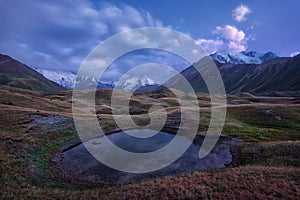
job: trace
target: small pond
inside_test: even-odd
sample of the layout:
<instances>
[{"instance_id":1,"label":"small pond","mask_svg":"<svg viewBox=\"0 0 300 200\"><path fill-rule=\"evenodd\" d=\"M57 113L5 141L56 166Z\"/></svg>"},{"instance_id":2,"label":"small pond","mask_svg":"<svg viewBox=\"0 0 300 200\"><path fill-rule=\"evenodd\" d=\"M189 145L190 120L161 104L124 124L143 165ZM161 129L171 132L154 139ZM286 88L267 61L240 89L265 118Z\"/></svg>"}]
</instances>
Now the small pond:
<instances>
[{"instance_id":1,"label":"small pond","mask_svg":"<svg viewBox=\"0 0 300 200\"><path fill-rule=\"evenodd\" d=\"M172 175L177 175L185 173L223 168L232 161L232 155L230 151L230 146L231 142L229 137L221 137L213 149L205 158L199 159L198 156L199 150L204 138L201 136L197 136L192 144L182 156L170 165L157 171L139 174L122 172L106 166L96 159L88 152L83 144L80 144L64 152L61 164L63 171L76 182L89 182L109 184L121 184L135 182ZM173 139L174 135L162 132L160 132L148 138L146 134L151 134L151 131L144 129L141 130L134 130L117 133L107 136L114 144L123 149L131 152L142 153L151 152L161 148L169 143ZM100 138L95 138L85 142L85 145L90 145L90 147L101 145ZM139 134L139 137L133 137L134 134ZM187 140L183 136L181 140Z\"/></svg>"}]
</instances>

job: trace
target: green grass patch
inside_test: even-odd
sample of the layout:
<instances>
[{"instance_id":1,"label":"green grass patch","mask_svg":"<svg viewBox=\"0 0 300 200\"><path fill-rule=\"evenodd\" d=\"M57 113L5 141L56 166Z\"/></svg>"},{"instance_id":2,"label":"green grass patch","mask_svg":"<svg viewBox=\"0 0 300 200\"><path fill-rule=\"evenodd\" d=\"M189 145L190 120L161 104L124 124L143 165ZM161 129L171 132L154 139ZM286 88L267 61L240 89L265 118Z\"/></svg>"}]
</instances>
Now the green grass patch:
<instances>
[{"instance_id":1,"label":"green grass patch","mask_svg":"<svg viewBox=\"0 0 300 200\"><path fill-rule=\"evenodd\" d=\"M258 145L253 145L245 147L242 149L240 157L240 163L243 165L254 165L275 166L285 167L290 166L299 167L300 165L300 157L299 153L300 149L300 142L275 142L273 143L269 143Z\"/></svg>"}]
</instances>

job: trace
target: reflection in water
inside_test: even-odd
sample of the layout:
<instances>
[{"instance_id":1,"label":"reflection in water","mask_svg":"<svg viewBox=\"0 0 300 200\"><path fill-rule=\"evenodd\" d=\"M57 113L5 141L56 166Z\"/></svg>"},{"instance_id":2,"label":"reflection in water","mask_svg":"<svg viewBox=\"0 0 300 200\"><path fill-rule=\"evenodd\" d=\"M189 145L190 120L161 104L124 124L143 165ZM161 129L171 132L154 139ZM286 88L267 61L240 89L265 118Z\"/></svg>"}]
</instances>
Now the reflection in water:
<instances>
[{"instance_id":1,"label":"reflection in water","mask_svg":"<svg viewBox=\"0 0 300 200\"><path fill-rule=\"evenodd\" d=\"M230 152L229 138L220 140L206 158L200 159L198 157L199 150L204 138L200 136L197 136L192 144L186 152L176 161L170 165L162 169L153 172L141 174L137 174L122 172L108 167L97 160L86 150L83 144L81 144L63 153L63 159L62 164L63 170L77 181L89 181L101 183L109 183L113 184L135 182L160 177L185 173L189 173L195 171L201 171L205 170L223 168L232 161L232 156ZM125 131L129 134L122 132L107 136L114 144L123 149L131 152L140 153L145 153L157 150L165 146L173 139L174 135L161 132L154 135L152 130L133 130L131 131ZM101 138L95 138L85 142L85 144L92 148L97 148L98 145L103 145L101 142ZM180 140L188 140L181 136ZM146 137L148 133L150 137Z\"/></svg>"}]
</instances>

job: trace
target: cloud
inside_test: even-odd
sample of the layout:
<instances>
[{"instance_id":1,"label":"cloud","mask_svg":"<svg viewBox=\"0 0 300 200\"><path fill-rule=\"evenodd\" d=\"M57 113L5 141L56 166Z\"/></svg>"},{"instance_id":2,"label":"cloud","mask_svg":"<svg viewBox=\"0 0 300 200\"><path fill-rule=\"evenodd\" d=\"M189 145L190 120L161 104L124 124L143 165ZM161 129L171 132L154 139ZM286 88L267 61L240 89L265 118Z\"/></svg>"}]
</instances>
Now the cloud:
<instances>
[{"instance_id":1,"label":"cloud","mask_svg":"<svg viewBox=\"0 0 300 200\"><path fill-rule=\"evenodd\" d=\"M223 27L219 26L217 26L213 33L222 35L225 39L237 42L240 42L245 39L245 34L242 30L238 30L235 26L227 25Z\"/></svg>"},{"instance_id":2,"label":"cloud","mask_svg":"<svg viewBox=\"0 0 300 200\"><path fill-rule=\"evenodd\" d=\"M95 46L112 35L122 31L145 26L154 26L161 27L165 25L159 20L154 18L148 12L125 5L102 4L102 7L97 7L88 0L81 0L67 1L69 0L53 1L48 0L42 1L34 0L22 1L12 0L10 1L2 1L0 9L0 19L6 19L1 21L0 44L0 53L7 54L27 64L32 67L36 67L48 69L67 70L76 72L82 61Z\"/></svg>"},{"instance_id":3,"label":"cloud","mask_svg":"<svg viewBox=\"0 0 300 200\"><path fill-rule=\"evenodd\" d=\"M226 25L224 26L217 26L213 31L212 33L219 36L217 39L197 39L196 44L200 45L210 54L220 50L227 49L238 52L247 50L247 42L255 40L255 36L254 35L250 35L246 36L245 32L243 30L239 30L237 27L230 25ZM232 13L233 19L237 21L237 22L241 22L246 20L246 15L250 14L252 12L247 6L241 5L240 6L233 10ZM256 22L246 29L252 29L260 23Z\"/></svg>"},{"instance_id":4,"label":"cloud","mask_svg":"<svg viewBox=\"0 0 300 200\"><path fill-rule=\"evenodd\" d=\"M290 57L293 57L300 54L300 52L298 51L292 53L291 52Z\"/></svg>"},{"instance_id":5,"label":"cloud","mask_svg":"<svg viewBox=\"0 0 300 200\"><path fill-rule=\"evenodd\" d=\"M101 82L109 83L115 81L130 70L137 66L144 65L150 63L156 63L160 65L165 65L171 67L179 72L185 68L191 65L191 64L179 56L162 50L154 49L139 49L141 50L132 51L125 54L113 61L113 62L106 70L101 78ZM167 77L164 71L155 71L156 75L162 78L163 77ZM95 66L98 64L99 67L99 61L100 61L106 58L98 57L95 60L96 63ZM87 72L91 71L94 75L96 70L92 69L87 71ZM93 76L89 72L88 75Z\"/></svg>"},{"instance_id":6,"label":"cloud","mask_svg":"<svg viewBox=\"0 0 300 200\"><path fill-rule=\"evenodd\" d=\"M223 40L217 39L218 40L206 39L198 39L197 41L196 39L196 44L199 45L200 45L206 50L208 54L210 54L214 53L219 50L224 46L224 44Z\"/></svg>"},{"instance_id":7,"label":"cloud","mask_svg":"<svg viewBox=\"0 0 300 200\"><path fill-rule=\"evenodd\" d=\"M165 27L163 23L152 16L148 12L131 7L127 5L116 5L105 3L99 8L87 0L75 0L71 2L66 0L58 1L54 2L50 1L37 1L33 0L21 1L17 7L14 6L15 0L3 2L0 8L0 19L8 19L1 24L0 41L0 53L5 53L34 68L36 67L53 70L60 70L71 71L76 73L86 56L100 43L104 41L114 34L134 28L145 27ZM189 54L185 37L176 37L167 29L162 30L161 35L149 34L130 34L130 32L120 41L109 45L102 56L89 60L92 68L89 72L88 76L93 76L98 69L97 67L106 65L113 52L117 52L121 49L125 48L134 49L140 46L160 47L171 51L179 48L185 53L193 56L195 62L201 58L201 51L198 51L196 55ZM167 51L148 50L146 51L134 52L122 57L111 64L102 77L101 81L108 83L116 81L125 73L133 67L143 64L150 63L158 63L164 65L172 66L175 70L180 71L191 64L178 56L172 55ZM161 71L161 76L165 73Z\"/></svg>"},{"instance_id":8,"label":"cloud","mask_svg":"<svg viewBox=\"0 0 300 200\"><path fill-rule=\"evenodd\" d=\"M244 5L240 5L240 6L233 10L232 12L232 16L235 21L239 22L239 23L247 20L246 15L250 14L252 12L248 7Z\"/></svg>"},{"instance_id":9,"label":"cloud","mask_svg":"<svg viewBox=\"0 0 300 200\"><path fill-rule=\"evenodd\" d=\"M218 26L214 29L212 33L221 37L214 39L200 39L196 40L196 44L200 45L210 54L214 53L217 51L221 50L226 49L238 52L247 50L247 44L248 40L254 40L254 36L250 35L247 38L244 31L238 29L237 27L229 25L224 25L226 26Z\"/></svg>"},{"instance_id":10,"label":"cloud","mask_svg":"<svg viewBox=\"0 0 300 200\"><path fill-rule=\"evenodd\" d=\"M233 51L238 52L245 51L246 49L245 45L243 44L238 43L231 41L228 43L228 49L232 50Z\"/></svg>"},{"instance_id":11,"label":"cloud","mask_svg":"<svg viewBox=\"0 0 300 200\"><path fill-rule=\"evenodd\" d=\"M223 38L227 40L227 46L229 50L238 51L245 51L247 48L247 43L248 39L245 34L242 30L240 30L234 26L228 25L227 25L223 27L219 26L217 26L213 33L219 35Z\"/></svg>"},{"instance_id":12,"label":"cloud","mask_svg":"<svg viewBox=\"0 0 300 200\"><path fill-rule=\"evenodd\" d=\"M149 63L156 63L171 66L177 70L180 71L189 66L193 63L199 61L202 57L206 55L202 48L196 45L192 39L185 35L179 33L170 29L161 29L159 30L152 28L146 29L139 29L129 32L125 32L114 37L109 40L103 42L100 48L96 48L85 62L85 66L83 71L80 71L86 76L92 76L96 77L100 76L108 64L112 63L114 58L117 56L125 54L125 57L116 62L111 65L111 69L115 68L115 72L121 72L118 74L123 74L133 67L139 65ZM110 73L109 77L104 75L104 81L108 81L109 78L115 78ZM139 50L141 49L147 49L144 51L137 52L134 50ZM100 65L94 65L99 61ZM125 52L133 52L129 54ZM178 53L177 57L174 53ZM189 60L189 63L185 60Z\"/></svg>"}]
</instances>

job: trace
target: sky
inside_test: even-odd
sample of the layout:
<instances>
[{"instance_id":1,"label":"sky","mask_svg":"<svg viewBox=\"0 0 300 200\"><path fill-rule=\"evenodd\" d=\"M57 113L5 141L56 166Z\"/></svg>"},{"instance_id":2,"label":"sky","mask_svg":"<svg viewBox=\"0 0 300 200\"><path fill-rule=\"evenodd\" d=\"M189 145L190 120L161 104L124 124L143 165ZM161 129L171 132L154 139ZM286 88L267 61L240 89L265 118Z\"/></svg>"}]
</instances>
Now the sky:
<instances>
[{"instance_id":1,"label":"sky","mask_svg":"<svg viewBox=\"0 0 300 200\"><path fill-rule=\"evenodd\" d=\"M300 14L300 0L285 1L281 0L266 1L256 0L241 1L233 0L212 0L208 1L186 0L175 0L171 1L151 0L144 1L138 0L125 0L121 1L111 0L107 1L85 0L58 0L54 1L46 0L42 1L36 0L0 0L0 53L8 55L34 68L71 71L76 73L82 62L93 48L115 34L135 28L144 27L158 27L169 28L186 34L193 39L209 53L213 53L220 50L268 52L272 51L281 56L292 56L300 53L300 28L299 24ZM167 56L163 52L149 56L144 56L150 53L141 52L129 55L127 59L122 59L112 67L106 78L108 80L116 78L125 71L129 69L128 62L132 65L143 64L154 60L162 64L176 65L178 70L187 67L182 60L172 58L166 61Z\"/></svg>"}]
</instances>

